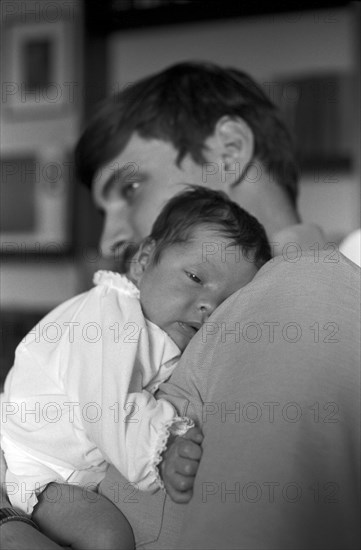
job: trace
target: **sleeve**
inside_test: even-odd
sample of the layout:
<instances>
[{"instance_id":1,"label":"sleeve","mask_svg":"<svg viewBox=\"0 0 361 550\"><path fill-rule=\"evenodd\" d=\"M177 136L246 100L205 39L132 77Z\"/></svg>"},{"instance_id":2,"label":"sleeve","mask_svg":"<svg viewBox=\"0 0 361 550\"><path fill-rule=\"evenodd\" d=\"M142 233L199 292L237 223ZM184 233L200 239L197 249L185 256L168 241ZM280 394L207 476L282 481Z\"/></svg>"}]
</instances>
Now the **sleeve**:
<instances>
[{"instance_id":1,"label":"sleeve","mask_svg":"<svg viewBox=\"0 0 361 550\"><path fill-rule=\"evenodd\" d=\"M113 289L96 288L91 294L86 308L79 312L76 319L82 336L82 341L68 348L68 356L63 357L65 364L72 363L67 371L66 382L68 392L79 405L82 423L89 439L94 442L106 460L111 463L131 482L137 484L140 490L155 490L162 485L159 476L157 466L161 459L173 423L181 424L185 432L189 426L188 419L179 419L172 405L164 400L156 400L151 393L143 389L151 375L150 371L149 358L152 351L146 324L137 299L121 296Z\"/></svg>"}]
</instances>

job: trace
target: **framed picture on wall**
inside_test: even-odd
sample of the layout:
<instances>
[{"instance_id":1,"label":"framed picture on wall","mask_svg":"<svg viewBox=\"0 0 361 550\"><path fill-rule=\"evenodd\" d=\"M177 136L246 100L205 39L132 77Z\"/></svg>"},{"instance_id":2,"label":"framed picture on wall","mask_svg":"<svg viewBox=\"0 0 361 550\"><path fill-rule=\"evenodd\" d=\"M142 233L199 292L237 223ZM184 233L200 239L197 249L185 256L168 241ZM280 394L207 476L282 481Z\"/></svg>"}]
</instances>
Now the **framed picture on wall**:
<instances>
[{"instance_id":1,"label":"framed picture on wall","mask_svg":"<svg viewBox=\"0 0 361 550\"><path fill-rule=\"evenodd\" d=\"M271 98L279 107L287 123L293 134L301 170L306 172L328 170L348 171L352 168L355 134L355 125L354 106L357 102L356 95L356 81L352 73L336 73L291 75L286 78L275 78L268 83L267 89Z\"/></svg>"},{"instance_id":2,"label":"framed picture on wall","mask_svg":"<svg viewBox=\"0 0 361 550\"><path fill-rule=\"evenodd\" d=\"M0 245L2 254L19 254L24 255L28 253L45 254L60 254L69 253L71 246L71 233L72 213L71 204L72 174L73 164L58 147L44 148L40 150L25 149L16 151L2 151L2 156L0 164L1 189L0 218Z\"/></svg>"},{"instance_id":3,"label":"framed picture on wall","mask_svg":"<svg viewBox=\"0 0 361 550\"><path fill-rule=\"evenodd\" d=\"M31 117L60 115L69 103L69 87L73 81L72 47L69 24L66 19L59 19L49 22L24 21L16 18L8 20L3 29L2 50L2 65L4 73L2 98L5 114Z\"/></svg>"}]
</instances>

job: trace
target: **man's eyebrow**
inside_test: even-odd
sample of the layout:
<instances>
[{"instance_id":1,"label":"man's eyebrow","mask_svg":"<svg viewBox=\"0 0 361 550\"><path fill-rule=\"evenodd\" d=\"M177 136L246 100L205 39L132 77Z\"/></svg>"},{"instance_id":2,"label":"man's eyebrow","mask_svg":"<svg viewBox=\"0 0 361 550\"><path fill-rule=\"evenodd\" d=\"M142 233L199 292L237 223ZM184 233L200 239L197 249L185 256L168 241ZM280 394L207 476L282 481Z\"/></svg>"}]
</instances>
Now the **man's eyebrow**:
<instances>
[{"instance_id":1,"label":"man's eyebrow","mask_svg":"<svg viewBox=\"0 0 361 550\"><path fill-rule=\"evenodd\" d=\"M115 184L120 183L135 181L135 179L143 181L147 179L147 175L143 172L138 169L132 172L129 168L129 164L125 164L124 166L113 169L111 174L106 180L103 186L102 191L103 196L107 196Z\"/></svg>"}]
</instances>

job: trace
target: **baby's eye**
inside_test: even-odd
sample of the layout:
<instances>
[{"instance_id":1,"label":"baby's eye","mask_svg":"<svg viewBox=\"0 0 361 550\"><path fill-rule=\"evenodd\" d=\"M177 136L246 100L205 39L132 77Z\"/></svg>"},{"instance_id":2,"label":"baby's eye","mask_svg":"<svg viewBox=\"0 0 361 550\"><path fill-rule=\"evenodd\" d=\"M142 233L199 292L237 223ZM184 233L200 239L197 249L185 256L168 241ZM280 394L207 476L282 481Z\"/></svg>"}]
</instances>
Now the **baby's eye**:
<instances>
[{"instance_id":1,"label":"baby's eye","mask_svg":"<svg viewBox=\"0 0 361 550\"><path fill-rule=\"evenodd\" d=\"M201 284L201 279L198 277L193 273L186 271L186 275L194 282L198 284Z\"/></svg>"}]
</instances>

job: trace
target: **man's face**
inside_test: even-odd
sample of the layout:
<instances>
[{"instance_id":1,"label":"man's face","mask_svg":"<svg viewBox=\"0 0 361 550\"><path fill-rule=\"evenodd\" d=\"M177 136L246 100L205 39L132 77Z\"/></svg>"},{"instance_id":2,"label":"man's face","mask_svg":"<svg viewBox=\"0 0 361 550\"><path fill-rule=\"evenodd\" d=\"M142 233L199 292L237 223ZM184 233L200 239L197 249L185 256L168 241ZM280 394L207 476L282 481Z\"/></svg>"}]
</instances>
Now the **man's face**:
<instances>
[{"instance_id":1,"label":"man's face","mask_svg":"<svg viewBox=\"0 0 361 550\"><path fill-rule=\"evenodd\" d=\"M153 223L167 200L184 189L185 185L190 184L206 185L215 188L220 188L218 177L212 179L212 175L205 174L202 166L195 163L187 156L182 162L179 168L176 163L177 152L170 143L160 140L145 140L134 134L125 149L114 159L96 173L93 186L93 199L96 206L103 212L105 217L102 236L100 244L103 256L110 258L119 257L119 247L126 242L137 243L149 234ZM209 173L213 170L208 167Z\"/></svg>"},{"instance_id":2,"label":"man's face","mask_svg":"<svg viewBox=\"0 0 361 550\"><path fill-rule=\"evenodd\" d=\"M189 242L170 246L164 250L158 263L153 263L150 256L142 276L138 281L141 302L144 314L148 319L163 329L175 342L182 351L218 305L237 290L247 284L254 276L257 270L253 262L243 256L241 248L232 244L219 234L219 230L205 226L200 226L193 233Z\"/></svg>"}]
</instances>

